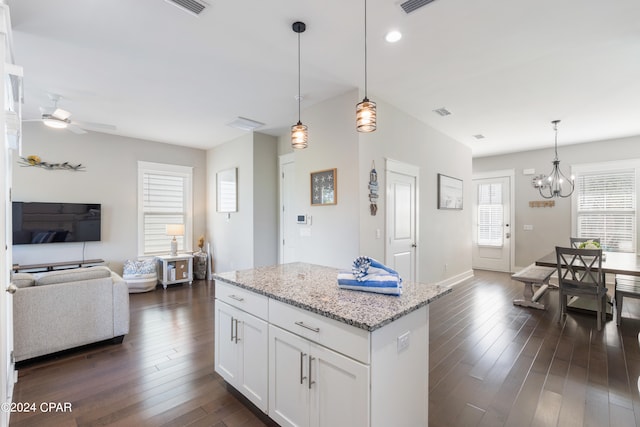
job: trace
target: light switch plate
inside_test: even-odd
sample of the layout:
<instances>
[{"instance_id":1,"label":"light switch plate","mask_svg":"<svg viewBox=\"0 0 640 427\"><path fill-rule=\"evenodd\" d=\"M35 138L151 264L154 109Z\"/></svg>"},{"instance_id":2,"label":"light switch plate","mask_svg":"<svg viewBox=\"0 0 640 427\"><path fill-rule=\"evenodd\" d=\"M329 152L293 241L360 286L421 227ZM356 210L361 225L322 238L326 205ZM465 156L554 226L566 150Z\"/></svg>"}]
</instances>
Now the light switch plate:
<instances>
[{"instance_id":1,"label":"light switch plate","mask_svg":"<svg viewBox=\"0 0 640 427\"><path fill-rule=\"evenodd\" d=\"M397 337L397 351L398 353L404 350L409 347L410 343L410 331L408 331L403 334Z\"/></svg>"}]
</instances>

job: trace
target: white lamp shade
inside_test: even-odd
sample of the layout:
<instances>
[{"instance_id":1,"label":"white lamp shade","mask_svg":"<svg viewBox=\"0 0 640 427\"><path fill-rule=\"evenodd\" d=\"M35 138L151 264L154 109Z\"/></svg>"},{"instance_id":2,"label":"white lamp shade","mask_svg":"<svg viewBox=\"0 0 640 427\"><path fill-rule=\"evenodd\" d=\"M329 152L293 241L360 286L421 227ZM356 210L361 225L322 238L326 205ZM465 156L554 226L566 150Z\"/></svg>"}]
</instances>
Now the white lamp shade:
<instances>
[{"instance_id":1,"label":"white lamp shade","mask_svg":"<svg viewBox=\"0 0 640 427\"><path fill-rule=\"evenodd\" d=\"M166 227L166 235L173 236L183 236L184 234L185 229L184 228L184 224L167 224Z\"/></svg>"}]
</instances>

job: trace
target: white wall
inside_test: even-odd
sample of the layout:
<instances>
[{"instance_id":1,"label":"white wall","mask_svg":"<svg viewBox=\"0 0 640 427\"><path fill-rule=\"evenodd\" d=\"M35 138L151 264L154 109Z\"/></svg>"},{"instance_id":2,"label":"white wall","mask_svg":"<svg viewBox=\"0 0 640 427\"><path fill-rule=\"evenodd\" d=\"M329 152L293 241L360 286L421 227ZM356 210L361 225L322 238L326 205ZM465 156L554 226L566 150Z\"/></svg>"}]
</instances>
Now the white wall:
<instances>
[{"instance_id":1,"label":"white wall","mask_svg":"<svg viewBox=\"0 0 640 427\"><path fill-rule=\"evenodd\" d=\"M139 160L193 167L194 219L193 240L195 246L198 236L205 234L205 212L206 202L205 179L206 162L203 150L93 132L77 135L67 131L47 128L40 123L24 123L23 156L38 155L44 161L52 163L67 162L87 166L84 171L47 170L37 167L23 167L14 163L13 178L13 201L102 203L102 242L87 242L83 255L83 243L73 243L14 246L13 262L23 264L102 258L116 271L122 273L122 265L126 259L137 259L137 164ZM167 239L167 252L170 247Z\"/></svg>"},{"instance_id":2,"label":"white wall","mask_svg":"<svg viewBox=\"0 0 640 427\"><path fill-rule=\"evenodd\" d=\"M309 148L295 152L296 186L296 214L309 214L312 218L311 237L297 237L298 260L343 268L349 267L354 257L366 254L384 262L384 240L376 238L376 229L385 230L384 179L385 157L420 166L420 260L420 281L434 282L469 273L471 269L471 217L469 212L471 192L471 153L469 148L436 131L412 117L379 99L375 99L378 106L378 130L369 134L359 134L355 128L355 105L363 98L357 89L302 111L302 121L309 126ZM310 207L309 172L338 167L338 204L333 206ZM464 179L465 209L458 211L437 211L437 172ZM377 216L370 216L367 186L372 159L375 163L381 190ZM279 138L279 154L291 152L289 133ZM308 226L295 225L300 229Z\"/></svg>"},{"instance_id":3,"label":"white wall","mask_svg":"<svg viewBox=\"0 0 640 427\"><path fill-rule=\"evenodd\" d=\"M294 225L300 232L304 227L310 231L311 236L301 236L299 232L295 244L298 261L341 268L348 268L355 257L359 255L359 216L358 137L355 127L355 110L357 91L352 91L316 105L303 111L302 122L309 127L309 147L303 150L295 150L295 202L292 210L294 214L306 214L312 217L311 225ZM311 206L310 172L337 168L337 205ZM279 138L279 150L281 154L293 151L290 144L290 135L288 132Z\"/></svg>"},{"instance_id":4,"label":"white wall","mask_svg":"<svg viewBox=\"0 0 640 427\"><path fill-rule=\"evenodd\" d=\"M271 265L277 263L278 233L278 174L277 141L275 137L254 132L254 210L253 214L254 228L253 232L254 252L254 266L260 266Z\"/></svg>"},{"instance_id":5,"label":"white wall","mask_svg":"<svg viewBox=\"0 0 640 427\"><path fill-rule=\"evenodd\" d=\"M256 133L249 133L238 138L207 151L207 193L209 201L207 209L207 226L212 244L214 271L219 272L246 269L261 265L270 265L277 263L277 167L276 138ZM233 213L219 213L216 209L216 173L231 168L238 168L238 211Z\"/></svg>"},{"instance_id":6,"label":"white wall","mask_svg":"<svg viewBox=\"0 0 640 427\"><path fill-rule=\"evenodd\" d=\"M551 171L554 154L552 147L546 149L473 159L473 172L477 173L505 169L515 169L515 226L512 230L515 243L515 265L523 268L553 250L556 245L567 246L571 235L571 199L554 198L555 206L551 208L529 208L529 201L544 200L532 185L532 175L523 175L523 169L533 168L537 174L547 174ZM558 147L561 170L569 176L571 165L589 163L640 158L640 136ZM528 231L523 230L524 225L532 225L534 230Z\"/></svg>"},{"instance_id":7,"label":"white wall","mask_svg":"<svg viewBox=\"0 0 640 427\"><path fill-rule=\"evenodd\" d=\"M385 248L384 239L376 237L376 230L385 231L385 159L389 158L419 167L419 234L417 243L419 248L419 281L424 282L436 282L458 275L469 274L471 269L471 179L471 153L470 148L437 131L382 100L376 99L377 104L378 128L374 133L360 134L359 147L359 176L360 250L364 253L384 261ZM438 172L463 180L464 205L462 210L437 210L437 176ZM380 186L377 216L370 215L367 185L372 162L374 160Z\"/></svg>"}]
</instances>

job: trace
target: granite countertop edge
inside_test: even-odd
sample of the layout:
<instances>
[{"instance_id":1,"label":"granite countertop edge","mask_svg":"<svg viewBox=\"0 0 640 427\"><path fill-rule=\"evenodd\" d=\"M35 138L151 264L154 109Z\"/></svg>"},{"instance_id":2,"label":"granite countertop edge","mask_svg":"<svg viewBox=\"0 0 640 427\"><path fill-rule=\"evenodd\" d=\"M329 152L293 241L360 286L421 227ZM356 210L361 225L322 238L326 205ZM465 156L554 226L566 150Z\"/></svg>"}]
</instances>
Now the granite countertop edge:
<instances>
[{"instance_id":1,"label":"granite countertop edge","mask_svg":"<svg viewBox=\"0 0 640 427\"><path fill-rule=\"evenodd\" d=\"M431 285L440 287L440 292L433 296L422 301L375 324L368 324L352 320L334 313L321 310L316 307L310 306L290 298L283 297L236 281L214 273L212 276L214 280L218 280L267 297L293 306L343 323L349 325L371 332L384 326L414 311L419 309L452 292L452 287L437 285Z\"/></svg>"}]
</instances>

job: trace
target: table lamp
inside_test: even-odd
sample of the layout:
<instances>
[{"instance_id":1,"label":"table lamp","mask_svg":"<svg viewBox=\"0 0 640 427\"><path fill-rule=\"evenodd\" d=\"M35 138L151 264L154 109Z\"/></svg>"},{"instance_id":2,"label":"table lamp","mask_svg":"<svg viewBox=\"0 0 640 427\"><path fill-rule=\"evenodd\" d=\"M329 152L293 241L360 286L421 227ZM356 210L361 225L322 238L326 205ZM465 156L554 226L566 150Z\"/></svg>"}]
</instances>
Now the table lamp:
<instances>
[{"instance_id":1,"label":"table lamp","mask_svg":"<svg viewBox=\"0 0 640 427\"><path fill-rule=\"evenodd\" d=\"M171 241L171 250L170 254L173 256L177 256L178 243L175 236L184 236L184 224L166 224L166 235L174 237Z\"/></svg>"}]
</instances>

